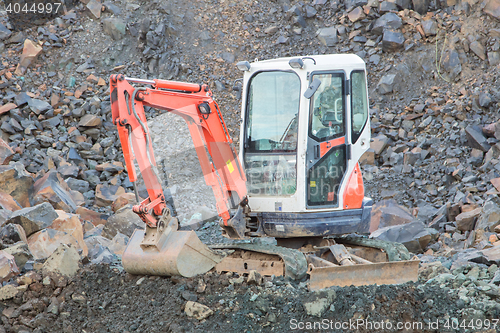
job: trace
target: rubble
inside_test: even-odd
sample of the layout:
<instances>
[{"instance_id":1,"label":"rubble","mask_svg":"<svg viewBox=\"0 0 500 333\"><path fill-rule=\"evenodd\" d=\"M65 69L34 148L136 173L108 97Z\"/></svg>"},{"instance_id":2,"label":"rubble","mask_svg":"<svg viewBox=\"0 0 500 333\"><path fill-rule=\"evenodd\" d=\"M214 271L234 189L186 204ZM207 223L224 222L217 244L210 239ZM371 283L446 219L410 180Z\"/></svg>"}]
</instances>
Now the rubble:
<instances>
[{"instance_id":1,"label":"rubble","mask_svg":"<svg viewBox=\"0 0 500 333\"><path fill-rule=\"evenodd\" d=\"M29 39L25 39L23 50L20 61L15 71L15 75L23 75L30 64L35 60L42 50L42 47Z\"/></svg>"},{"instance_id":2,"label":"rubble","mask_svg":"<svg viewBox=\"0 0 500 333\"><path fill-rule=\"evenodd\" d=\"M234 92L227 88L242 74L233 67L234 61L323 53L355 53L366 61L369 82L372 146L362 163L366 195L375 199L371 231L402 240L422 259L421 282L414 286L337 289L338 298L325 302L314 298L322 316L349 318L368 313L393 319L379 303L389 308L418 304L404 310L413 320L421 315L457 318L487 318L498 309L498 239L500 215L498 173L500 126L487 126L498 123L499 91L493 83L498 82L500 4L495 0L479 3L450 0L438 3L425 0L401 1L335 1L315 0L310 3L262 1L250 9L228 1L187 10L184 4L163 3L152 7L130 3L89 1L78 3L75 10L26 31L17 31L6 19L0 20L0 99L0 239L5 251L13 254L19 270L36 268L62 243L72 243L76 250L88 247L89 261L100 265L88 269L88 275L74 275L77 292L53 289L59 280L45 277L17 284L16 277L0 289L5 332L40 331L155 330L156 317L149 326L137 324L135 315L151 318L135 304L140 302L129 287L125 273L104 273L105 264L120 268L116 262L132 230L145 226L130 209L135 200L122 157L111 115L107 79L112 72L140 78L159 78L211 84L234 140L238 141L240 113L233 107L240 102ZM242 279L240 284L223 285L226 277L202 277L204 287L199 297L214 313L196 324L177 321L185 302L168 292L143 299L156 308L169 303L169 330L213 330L217 317L217 329L238 330L233 318L238 317L245 329L254 331L291 326L282 319L315 317L319 311L304 308L301 286L275 278L255 287L252 280ZM160 152L165 164L159 163L160 175L168 180L182 227L188 226L213 242L219 234L217 223L208 222L215 214L215 205L193 180L198 175L181 153L186 150L181 128L175 123L174 138L166 138L163 114L147 109L148 118L159 124L153 140L170 147ZM41 203L66 211L68 228L56 223L31 222L12 224L12 216ZM155 284L154 291L171 288L171 279L144 279L140 288ZM129 313L118 321L106 317L113 306L123 306ZM125 292L112 299L100 286L103 280ZM185 203L187 198L213 212L209 219ZM173 287L193 291L198 282L182 281ZM77 316L88 317L87 310L98 314L83 327ZM389 296L401 293L409 296L404 302ZM242 295L234 295L224 289L232 287ZM175 182L175 173L180 171L182 182ZM386 198L392 198L392 205L382 206Z\"/></svg>"},{"instance_id":3,"label":"rubble","mask_svg":"<svg viewBox=\"0 0 500 333\"><path fill-rule=\"evenodd\" d=\"M303 300L303 305L307 314L310 316L321 317L322 314L329 308L331 303L335 300L336 294L334 290L329 290L325 292L315 292L310 295L308 300Z\"/></svg>"},{"instance_id":4,"label":"rubble","mask_svg":"<svg viewBox=\"0 0 500 333\"><path fill-rule=\"evenodd\" d=\"M187 316L192 317L196 319L201 320L205 319L210 316L213 312L211 309L204 305L196 302L190 301L188 301L185 306L184 310Z\"/></svg>"}]
</instances>

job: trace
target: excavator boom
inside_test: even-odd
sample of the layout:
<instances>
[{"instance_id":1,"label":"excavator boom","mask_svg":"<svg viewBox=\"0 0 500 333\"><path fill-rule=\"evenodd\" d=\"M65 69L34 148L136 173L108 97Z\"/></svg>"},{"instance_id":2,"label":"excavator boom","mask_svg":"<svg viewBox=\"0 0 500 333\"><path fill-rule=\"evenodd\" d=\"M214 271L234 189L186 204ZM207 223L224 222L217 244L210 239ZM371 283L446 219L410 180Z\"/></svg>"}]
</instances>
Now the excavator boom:
<instances>
[{"instance_id":1,"label":"excavator boom","mask_svg":"<svg viewBox=\"0 0 500 333\"><path fill-rule=\"evenodd\" d=\"M123 150L130 181L135 184L137 176L133 161L137 162L148 192L149 197L138 205L135 210L149 227L156 227L156 217L161 216L166 208L166 204L156 168L155 159L144 110L145 106L167 111L181 116L187 123L207 185L211 186L214 192L217 204L217 211L225 223L230 219L229 209L236 207L246 199L246 179L226 127L218 106L213 100L211 92L206 85L201 85L161 80L143 80L126 78L122 75L112 75L111 80L111 86L112 118L117 127ZM149 84L152 88L135 88L129 82Z\"/></svg>"},{"instance_id":2,"label":"excavator boom","mask_svg":"<svg viewBox=\"0 0 500 333\"><path fill-rule=\"evenodd\" d=\"M244 206L246 202L246 179L219 109L207 85L201 85L161 80L146 80L126 78L122 75L112 75L110 79L110 91L113 123L117 126L120 140L130 181L134 184L135 191L138 199L135 185L137 178L135 163L139 166L149 197L132 208L146 224L145 230L135 232L123 257L123 263L126 270L132 273L192 276L211 269L221 258L211 252L198 238L194 232L177 231L178 225L167 206L156 166L152 144L144 111L145 106L167 111L181 116L187 123L207 185L211 186L215 195L218 213L226 226L230 218L230 209ZM131 86L131 82L150 85L150 88Z\"/></svg>"}]
</instances>

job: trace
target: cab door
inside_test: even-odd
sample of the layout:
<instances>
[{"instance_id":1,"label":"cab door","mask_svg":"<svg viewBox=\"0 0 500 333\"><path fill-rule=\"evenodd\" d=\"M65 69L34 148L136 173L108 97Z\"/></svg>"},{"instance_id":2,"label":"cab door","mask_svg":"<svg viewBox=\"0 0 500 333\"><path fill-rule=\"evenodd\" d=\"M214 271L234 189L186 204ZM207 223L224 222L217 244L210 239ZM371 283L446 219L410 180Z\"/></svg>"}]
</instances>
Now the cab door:
<instances>
[{"instance_id":1,"label":"cab door","mask_svg":"<svg viewBox=\"0 0 500 333\"><path fill-rule=\"evenodd\" d=\"M343 71L333 71L329 72L313 72L310 76L311 82L318 79L322 82L310 100L308 139L306 158L306 208L315 208L338 207L340 202L339 193L345 173L347 169L350 151L347 142L347 129L346 114L347 100L346 95L347 87L346 76Z\"/></svg>"},{"instance_id":2,"label":"cab door","mask_svg":"<svg viewBox=\"0 0 500 333\"><path fill-rule=\"evenodd\" d=\"M364 152L369 149L370 133L370 128L368 116L368 99L365 69L356 69L349 72L349 79L344 72L313 72L310 77L311 82L315 79L319 79L321 84L311 99L310 104L308 139L306 166L307 200L306 205L307 209L322 208L336 208L343 204L343 209L360 208L364 197L364 187L358 161ZM345 189L341 199L341 189Z\"/></svg>"}]
</instances>

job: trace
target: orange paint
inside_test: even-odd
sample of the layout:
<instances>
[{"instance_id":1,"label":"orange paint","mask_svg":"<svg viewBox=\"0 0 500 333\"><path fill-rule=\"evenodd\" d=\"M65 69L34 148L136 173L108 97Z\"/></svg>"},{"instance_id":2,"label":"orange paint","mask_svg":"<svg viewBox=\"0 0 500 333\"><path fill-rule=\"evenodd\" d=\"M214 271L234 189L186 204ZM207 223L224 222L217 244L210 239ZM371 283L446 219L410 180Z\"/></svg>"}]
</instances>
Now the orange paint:
<instances>
[{"instance_id":1,"label":"orange paint","mask_svg":"<svg viewBox=\"0 0 500 333\"><path fill-rule=\"evenodd\" d=\"M343 136L335 139L320 143L320 158L324 156L328 151L334 147L341 145L345 143L345 136Z\"/></svg>"},{"instance_id":2,"label":"orange paint","mask_svg":"<svg viewBox=\"0 0 500 333\"><path fill-rule=\"evenodd\" d=\"M359 163L357 163L354 169L349 177L348 183L346 187L344 192L343 199L344 208L349 209L354 209L362 207L362 203L364 196L364 188L362 176L359 165Z\"/></svg>"}]
</instances>

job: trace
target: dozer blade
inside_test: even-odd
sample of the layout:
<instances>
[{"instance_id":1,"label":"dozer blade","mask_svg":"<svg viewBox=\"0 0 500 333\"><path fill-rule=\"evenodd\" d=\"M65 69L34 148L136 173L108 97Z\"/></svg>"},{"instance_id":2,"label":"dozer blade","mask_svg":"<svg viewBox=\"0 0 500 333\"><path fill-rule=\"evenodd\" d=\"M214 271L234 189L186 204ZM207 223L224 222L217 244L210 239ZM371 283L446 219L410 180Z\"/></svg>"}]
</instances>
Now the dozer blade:
<instances>
[{"instance_id":1,"label":"dozer blade","mask_svg":"<svg viewBox=\"0 0 500 333\"><path fill-rule=\"evenodd\" d=\"M380 263L362 264L347 266L323 267L314 267L308 272L310 276L309 290L318 290L334 286L344 287L353 285L358 286L375 284L379 285L388 284L399 284L418 280L418 274L419 260L408 260L404 261L399 261Z\"/></svg>"},{"instance_id":2,"label":"dozer blade","mask_svg":"<svg viewBox=\"0 0 500 333\"><path fill-rule=\"evenodd\" d=\"M122 257L122 263L125 271L131 274L146 275L158 275L175 276L192 277L196 275L205 273L214 267L217 263L221 261L223 257L214 253L204 244L200 240L194 231L171 231L164 237L160 237L158 243L154 246L143 246L145 230L135 230L126 248Z\"/></svg>"}]
</instances>

